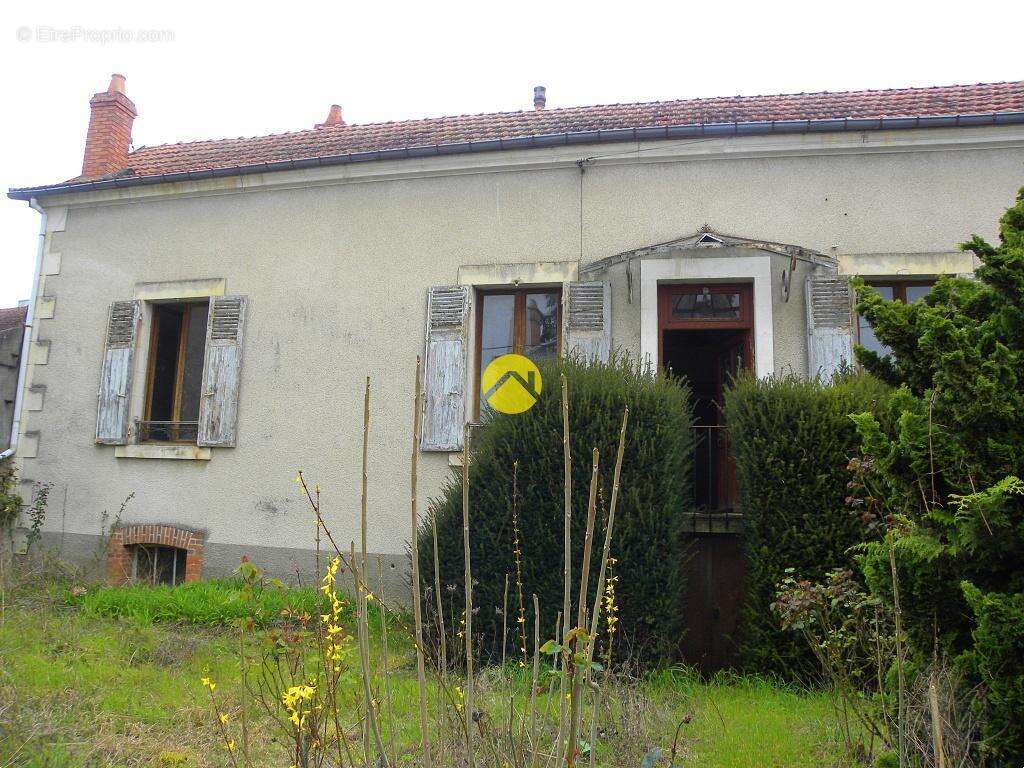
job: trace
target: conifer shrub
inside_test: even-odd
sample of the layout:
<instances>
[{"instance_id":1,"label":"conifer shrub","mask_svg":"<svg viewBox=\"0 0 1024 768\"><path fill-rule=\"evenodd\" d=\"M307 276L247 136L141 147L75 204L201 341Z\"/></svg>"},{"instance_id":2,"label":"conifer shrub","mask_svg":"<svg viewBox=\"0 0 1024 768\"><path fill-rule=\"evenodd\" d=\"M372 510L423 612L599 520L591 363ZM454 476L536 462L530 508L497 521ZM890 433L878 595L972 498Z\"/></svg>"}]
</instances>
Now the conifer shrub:
<instances>
[{"instance_id":1,"label":"conifer shrub","mask_svg":"<svg viewBox=\"0 0 1024 768\"><path fill-rule=\"evenodd\" d=\"M863 526L845 502L850 476L847 467L850 459L858 454L859 440L851 412L878 410L889 389L877 379L861 375L840 376L828 383L791 376L763 379L743 373L725 393L725 412L738 479L743 525L743 547L747 562L746 592L740 613L739 650L741 666L761 674L775 674L790 679L803 679L816 673L818 667L808 647L793 633L784 632L769 608L789 567L802 578L820 581L833 569L853 567L853 556L847 551L863 539Z\"/></svg>"},{"instance_id":2,"label":"conifer shrub","mask_svg":"<svg viewBox=\"0 0 1024 768\"><path fill-rule=\"evenodd\" d=\"M495 414L475 431L471 445L470 490L470 531L474 605L479 606L472 625L482 657L497 661L501 654L505 579L508 574L507 645L509 658L517 658L521 644L514 544L518 533L528 646L532 654L533 623L532 594L538 595L541 611L541 639L554 637L556 617L563 604L563 501L564 483L560 373L567 375L572 466L572 594L575 613L584 543L593 447L600 451L600 481L588 603L592 606L611 492L614 465L623 411L628 404L630 411L611 550L618 616L617 657L627 652L644 660L674 658L684 630L682 567L687 553L682 523L693 510L692 474L693 434L688 388L681 382L648 372L634 360L619 356L607 364L586 364L572 358L541 364L543 388L538 402L527 412L516 415ZM436 520L444 620L449 632L458 631L464 603L461 467L432 502L419 536L420 570L425 595L433 595L433 540L431 520ZM433 596L423 602L431 614L424 624L435 625ZM517 524L513 526L513 502Z\"/></svg>"},{"instance_id":3,"label":"conifer shrub","mask_svg":"<svg viewBox=\"0 0 1024 768\"><path fill-rule=\"evenodd\" d=\"M866 412L854 416L865 456L858 495L866 513L874 515L885 534L867 540L859 562L869 588L884 601L894 598L890 561L894 561L905 629L916 662L926 661L939 651L953 659L981 694L976 702L981 719L981 748L987 765L1019 767L1024 751L1021 711L1024 704L1024 454L1024 188L1001 219L997 246L977 236L961 246L981 260L974 279L943 277L923 300L909 304L885 301L865 284L857 284L858 309L893 353L884 357L864 349L856 350L863 367L899 388L891 398L887 423Z\"/></svg>"}]
</instances>

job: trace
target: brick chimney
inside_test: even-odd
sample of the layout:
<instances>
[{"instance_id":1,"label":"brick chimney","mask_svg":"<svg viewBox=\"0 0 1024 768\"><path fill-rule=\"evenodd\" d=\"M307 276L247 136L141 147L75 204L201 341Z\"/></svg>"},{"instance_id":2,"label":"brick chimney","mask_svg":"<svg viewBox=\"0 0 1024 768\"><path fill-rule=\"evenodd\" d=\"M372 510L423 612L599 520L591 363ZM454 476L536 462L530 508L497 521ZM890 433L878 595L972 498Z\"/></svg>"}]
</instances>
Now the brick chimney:
<instances>
[{"instance_id":1,"label":"brick chimney","mask_svg":"<svg viewBox=\"0 0 1024 768\"><path fill-rule=\"evenodd\" d=\"M135 106L125 93L125 76L113 73L107 91L95 94L90 100L91 111L83 162L82 175L86 177L99 177L127 168L133 122L137 114Z\"/></svg>"},{"instance_id":2,"label":"brick chimney","mask_svg":"<svg viewBox=\"0 0 1024 768\"><path fill-rule=\"evenodd\" d=\"M330 107L328 116L323 123L314 124L316 128L330 127L335 126L344 126L345 122L343 118L341 105L333 104Z\"/></svg>"}]
</instances>

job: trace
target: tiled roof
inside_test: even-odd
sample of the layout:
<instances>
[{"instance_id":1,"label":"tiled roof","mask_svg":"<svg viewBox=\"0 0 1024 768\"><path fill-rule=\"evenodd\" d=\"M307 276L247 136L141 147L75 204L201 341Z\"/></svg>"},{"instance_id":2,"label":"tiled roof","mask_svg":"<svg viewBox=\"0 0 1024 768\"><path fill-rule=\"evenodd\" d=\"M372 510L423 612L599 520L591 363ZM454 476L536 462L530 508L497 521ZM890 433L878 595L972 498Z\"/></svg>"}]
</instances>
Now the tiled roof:
<instances>
[{"instance_id":1,"label":"tiled roof","mask_svg":"<svg viewBox=\"0 0 1024 768\"><path fill-rule=\"evenodd\" d=\"M138 148L129 155L128 168L104 177L101 183L122 186L166 174L200 173L269 164L414 149L446 148L443 153L500 148L479 146L480 141L519 140L519 146L540 145L532 137L571 136L563 143L584 143L580 133L605 132L602 140L625 139L608 133L613 131L688 126L731 125L750 129L781 121L784 125L767 127L773 132L801 132L799 121L945 117L1007 113L1024 114L1024 81L985 84L861 91L725 97L468 115L357 125L330 125L294 132L257 137L209 140ZM96 180L79 177L54 187L24 188L23 193Z\"/></svg>"},{"instance_id":2,"label":"tiled roof","mask_svg":"<svg viewBox=\"0 0 1024 768\"><path fill-rule=\"evenodd\" d=\"M0 308L0 333L24 325L27 314L27 307L15 307L11 308Z\"/></svg>"},{"instance_id":3,"label":"tiled roof","mask_svg":"<svg viewBox=\"0 0 1024 768\"><path fill-rule=\"evenodd\" d=\"M849 92L715 98L470 115L372 124L333 126L261 137L213 140L139 148L129 156L129 166L136 176L225 167L369 151L448 144L506 138L654 126L774 121L981 114L1005 111L1024 111L1024 81L992 84Z\"/></svg>"}]
</instances>

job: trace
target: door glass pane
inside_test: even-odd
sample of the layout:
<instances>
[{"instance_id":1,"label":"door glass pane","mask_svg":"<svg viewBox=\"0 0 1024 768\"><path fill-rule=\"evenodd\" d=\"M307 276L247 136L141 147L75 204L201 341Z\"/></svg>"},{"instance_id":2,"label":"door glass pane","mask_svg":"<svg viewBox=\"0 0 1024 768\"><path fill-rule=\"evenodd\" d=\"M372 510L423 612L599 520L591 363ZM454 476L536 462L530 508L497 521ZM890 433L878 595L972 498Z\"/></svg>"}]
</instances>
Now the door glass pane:
<instances>
[{"instance_id":1,"label":"door glass pane","mask_svg":"<svg viewBox=\"0 0 1024 768\"><path fill-rule=\"evenodd\" d=\"M858 315L859 335L859 341L860 345L875 352L883 357L887 356L891 353L891 349L878 340L873 329L864 317ZM895 293L892 286L883 286L871 285L870 287L884 299L892 301Z\"/></svg>"},{"instance_id":2,"label":"door glass pane","mask_svg":"<svg viewBox=\"0 0 1024 768\"><path fill-rule=\"evenodd\" d=\"M557 292L527 293L525 304L524 333L524 355L532 359L554 356L557 352L558 330L557 326L559 297Z\"/></svg>"},{"instance_id":3,"label":"door glass pane","mask_svg":"<svg viewBox=\"0 0 1024 768\"><path fill-rule=\"evenodd\" d=\"M671 314L673 320L740 320L741 301L739 292L724 292L712 293L706 289L702 292L673 295L671 303Z\"/></svg>"}]
</instances>

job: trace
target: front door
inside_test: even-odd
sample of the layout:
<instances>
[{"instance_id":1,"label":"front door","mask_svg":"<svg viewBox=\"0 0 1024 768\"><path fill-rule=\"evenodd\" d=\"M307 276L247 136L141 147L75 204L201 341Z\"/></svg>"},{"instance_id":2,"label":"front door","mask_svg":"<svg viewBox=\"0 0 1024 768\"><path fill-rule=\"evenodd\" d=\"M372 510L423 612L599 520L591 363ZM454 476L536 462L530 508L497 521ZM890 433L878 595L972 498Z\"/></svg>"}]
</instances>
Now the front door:
<instances>
[{"instance_id":1,"label":"front door","mask_svg":"<svg viewBox=\"0 0 1024 768\"><path fill-rule=\"evenodd\" d=\"M695 429L694 480L695 507L705 513L732 512L736 494L735 470L731 459L723 412L725 388L741 368L753 366L753 319L750 284L711 284L668 284L659 287L660 361L666 371L685 380L690 390Z\"/></svg>"},{"instance_id":2,"label":"front door","mask_svg":"<svg viewBox=\"0 0 1024 768\"><path fill-rule=\"evenodd\" d=\"M737 495L735 466L731 456L723 408L726 388L741 369L753 366L753 324L750 285L703 285L685 284L660 286L659 307L661 363L668 373L684 379L690 388L695 434L693 481L696 514L692 516L690 557L683 566L687 585L684 607L687 629L682 645L683 659L708 675L735 662L735 635L743 593L745 566L735 512Z\"/></svg>"}]
</instances>

